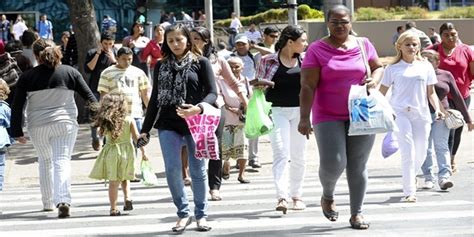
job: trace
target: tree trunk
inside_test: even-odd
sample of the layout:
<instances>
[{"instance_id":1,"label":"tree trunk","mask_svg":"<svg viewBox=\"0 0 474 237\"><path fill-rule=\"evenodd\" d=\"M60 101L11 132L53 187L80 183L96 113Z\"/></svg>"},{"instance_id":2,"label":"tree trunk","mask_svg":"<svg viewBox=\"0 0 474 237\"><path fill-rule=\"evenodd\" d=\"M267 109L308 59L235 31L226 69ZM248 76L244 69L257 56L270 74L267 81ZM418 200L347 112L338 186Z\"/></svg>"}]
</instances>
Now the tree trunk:
<instances>
[{"instance_id":1,"label":"tree trunk","mask_svg":"<svg viewBox=\"0 0 474 237\"><path fill-rule=\"evenodd\" d=\"M90 49L97 48L100 43L100 34L94 10L93 0L67 0L70 16L77 43L78 57L78 63L79 71L80 71L87 83L89 80L89 75L85 73L84 66L86 55ZM79 112L78 121L81 123L88 121L87 110L86 111L84 100L76 95L76 101Z\"/></svg>"}]
</instances>

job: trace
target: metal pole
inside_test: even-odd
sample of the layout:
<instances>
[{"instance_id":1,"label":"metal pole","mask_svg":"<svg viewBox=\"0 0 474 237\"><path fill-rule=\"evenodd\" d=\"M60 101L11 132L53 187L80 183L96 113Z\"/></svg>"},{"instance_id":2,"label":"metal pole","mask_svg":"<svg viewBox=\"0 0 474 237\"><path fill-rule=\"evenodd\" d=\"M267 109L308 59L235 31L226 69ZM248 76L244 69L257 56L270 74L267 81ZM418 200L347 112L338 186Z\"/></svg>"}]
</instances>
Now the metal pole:
<instances>
[{"instance_id":1,"label":"metal pole","mask_svg":"<svg viewBox=\"0 0 474 237\"><path fill-rule=\"evenodd\" d=\"M212 0L205 0L205 7L206 23L205 21L206 26L210 33L210 38L211 42L214 42L213 33L214 35L213 23L213 19Z\"/></svg>"},{"instance_id":2,"label":"metal pole","mask_svg":"<svg viewBox=\"0 0 474 237\"><path fill-rule=\"evenodd\" d=\"M297 0L288 0L288 13L289 25L297 25Z\"/></svg>"},{"instance_id":3,"label":"metal pole","mask_svg":"<svg viewBox=\"0 0 474 237\"><path fill-rule=\"evenodd\" d=\"M346 5L348 9L349 7L350 13L350 15L354 17L354 0L346 0Z\"/></svg>"},{"instance_id":4,"label":"metal pole","mask_svg":"<svg viewBox=\"0 0 474 237\"><path fill-rule=\"evenodd\" d=\"M237 16L239 19L241 15L240 12L240 0L234 0L233 2L234 12Z\"/></svg>"}]
</instances>

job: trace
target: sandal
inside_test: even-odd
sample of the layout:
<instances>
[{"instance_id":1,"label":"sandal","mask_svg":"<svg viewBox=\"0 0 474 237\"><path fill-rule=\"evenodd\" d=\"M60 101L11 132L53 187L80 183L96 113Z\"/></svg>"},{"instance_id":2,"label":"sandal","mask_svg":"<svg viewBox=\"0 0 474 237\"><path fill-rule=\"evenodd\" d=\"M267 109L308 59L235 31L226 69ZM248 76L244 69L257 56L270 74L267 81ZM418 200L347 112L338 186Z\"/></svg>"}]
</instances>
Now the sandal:
<instances>
[{"instance_id":1,"label":"sandal","mask_svg":"<svg viewBox=\"0 0 474 237\"><path fill-rule=\"evenodd\" d=\"M123 210L125 211L129 211L133 210L133 205L132 200L126 200L124 206Z\"/></svg>"},{"instance_id":2,"label":"sandal","mask_svg":"<svg viewBox=\"0 0 474 237\"><path fill-rule=\"evenodd\" d=\"M403 202L414 203L418 200L417 199L416 196L412 195L408 195L410 196L407 196L403 198L402 199Z\"/></svg>"},{"instance_id":3,"label":"sandal","mask_svg":"<svg viewBox=\"0 0 474 237\"><path fill-rule=\"evenodd\" d=\"M305 203L300 199L298 198L293 198L293 210L304 210L306 207Z\"/></svg>"},{"instance_id":4,"label":"sandal","mask_svg":"<svg viewBox=\"0 0 474 237\"><path fill-rule=\"evenodd\" d=\"M336 221L337 221L338 217L338 213L339 212L335 211L335 207L334 200L328 200L321 197L321 205L324 216L329 220L333 222ZM331 209L330 211L326 211L324 207L327 205L328 204L329 204Z\"/></svg>"},{"instance_id":5,"label":"sandal","mask_svg":"<svg viewBox=\"0 0 474 237\"><path fill-rule=\"evenodd\" d=\"M285 198L280 198L278 201L276 208L276 211L282 211L284 215L285 213L286 215L288 207L288 203Z\"/></svg>"},{"instance_id":6,"label":"sandal","mask_svg":"<svg viewBox=\"0 0 474 237\"><path fill-rule=\"evenodd\" d=\"M250 180L246 179L242 178L244 177L240 177L237 179L241 184L245 184L250 183Z\"/></svg>"},{"instance_id":7,"label":"sandal","mask_svg":"<svg viewBox=\"0 0 474 237\"><path fill-rule=\"evenodd\" d=\"M187 226L189 226L192 222L192 217L189 216L184 226L177 225L181 222L182 219L186 219L184 218L180 218L177 223L172 229L173 232L182 233L186 230Z\"/></svg>"},{"instance_id":8,"label":"sandal","mask_svg":"<svg viewBox=\"0 0 474 237\"><path fill-rule=\"evenodd\" d=\"M110 211L110 216L120 216L121 214L121 212L119 210L113 209L111 210Z\"/></svg>"},{"instance_id":9,"label":"sandal","mask_svg":"<svg viewBox=\"0 0 474 237\"><path fill-rule=\"evenodd\" d=\"M224 173L223 172L222 177L224 180L228 180L230 178L230 174L226 174Z\"/></svg>"},{"instance_id":10,"label":"sandal","mask_svg":"<svg viewBox=\"0 0 474 237\"><path fill-rule=\"evenodd\" d=\"M219 190L211 190L209 191L211 198L211 200L214 201L221 201L222 199L219 193Z\"/></svg>"},{"instance_id":11,"label":"sandal","mask_svg":"<svg viewBox=\"0 0 474 237\"><path fill-rule=\"evenodd\" d=\"M351 228L356 229L362 230L367 229L369 228L370 224L369 222L365 222L363 219L363 216L359 215L358 216L360 217L358 221L357 218L357 216L355 217L356 221L352 221L352 218L349 219L349 222L351 226Z\"/></svg>"},{"instance_id":12,"label":"sandal","mask_svg":"<svg viewBox=\"0 0 474 237\"><path fill-rule=\"evenodd\" d=\"M205 218L200 218L202 219L197 220L197 231L204 232L210 231L213 228L211 227L207 224L207 222ZM205 224L201 224L201 222L205 222Z\"/></svg>"}]
</instances>

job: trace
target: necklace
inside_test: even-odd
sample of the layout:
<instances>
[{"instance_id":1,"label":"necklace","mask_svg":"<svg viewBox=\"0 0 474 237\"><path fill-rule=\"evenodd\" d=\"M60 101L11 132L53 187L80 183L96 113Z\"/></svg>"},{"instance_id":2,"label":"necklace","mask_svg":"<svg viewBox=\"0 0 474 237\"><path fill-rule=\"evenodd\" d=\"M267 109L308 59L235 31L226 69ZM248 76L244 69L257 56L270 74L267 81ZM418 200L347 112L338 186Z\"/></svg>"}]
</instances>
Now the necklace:
<instances>
[{"instance_id":1,"label":"necklace","mask_svg":"<svg viewBox=\"0 0 474 237\"><path fill-rule=\"evenodd\" d=\"M336 48L339 48L347 50L348 49L348 45L349 41L347 40L350 38L346 38L342 43L338 41L337 41L330 36L327 37L328 40L327 40L330 44Z\"/></svg>"}]
</instances>

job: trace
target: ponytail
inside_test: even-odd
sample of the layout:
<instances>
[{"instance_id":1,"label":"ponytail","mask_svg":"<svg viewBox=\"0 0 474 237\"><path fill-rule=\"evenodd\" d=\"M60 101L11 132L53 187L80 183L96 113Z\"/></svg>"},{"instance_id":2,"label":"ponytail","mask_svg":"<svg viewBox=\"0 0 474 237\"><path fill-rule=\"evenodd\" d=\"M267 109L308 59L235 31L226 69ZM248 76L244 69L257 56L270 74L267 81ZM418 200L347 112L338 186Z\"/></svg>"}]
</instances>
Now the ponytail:
<instances>
[{"instance_id":1,"label":"ponytail","mask_svg":"<svg viewBox=\"0 0 474 237\"><path fill-rule=\"evenodd\" d=\"M61 62L62 56L63 58L62 53L60 47L56 46L54 42L48 39L37 39L33 44L33 50L34 54L38 57L40 65L41 64L43 64L50 68L54 68L58 66Z\"/></svg>"}]
</instances>

